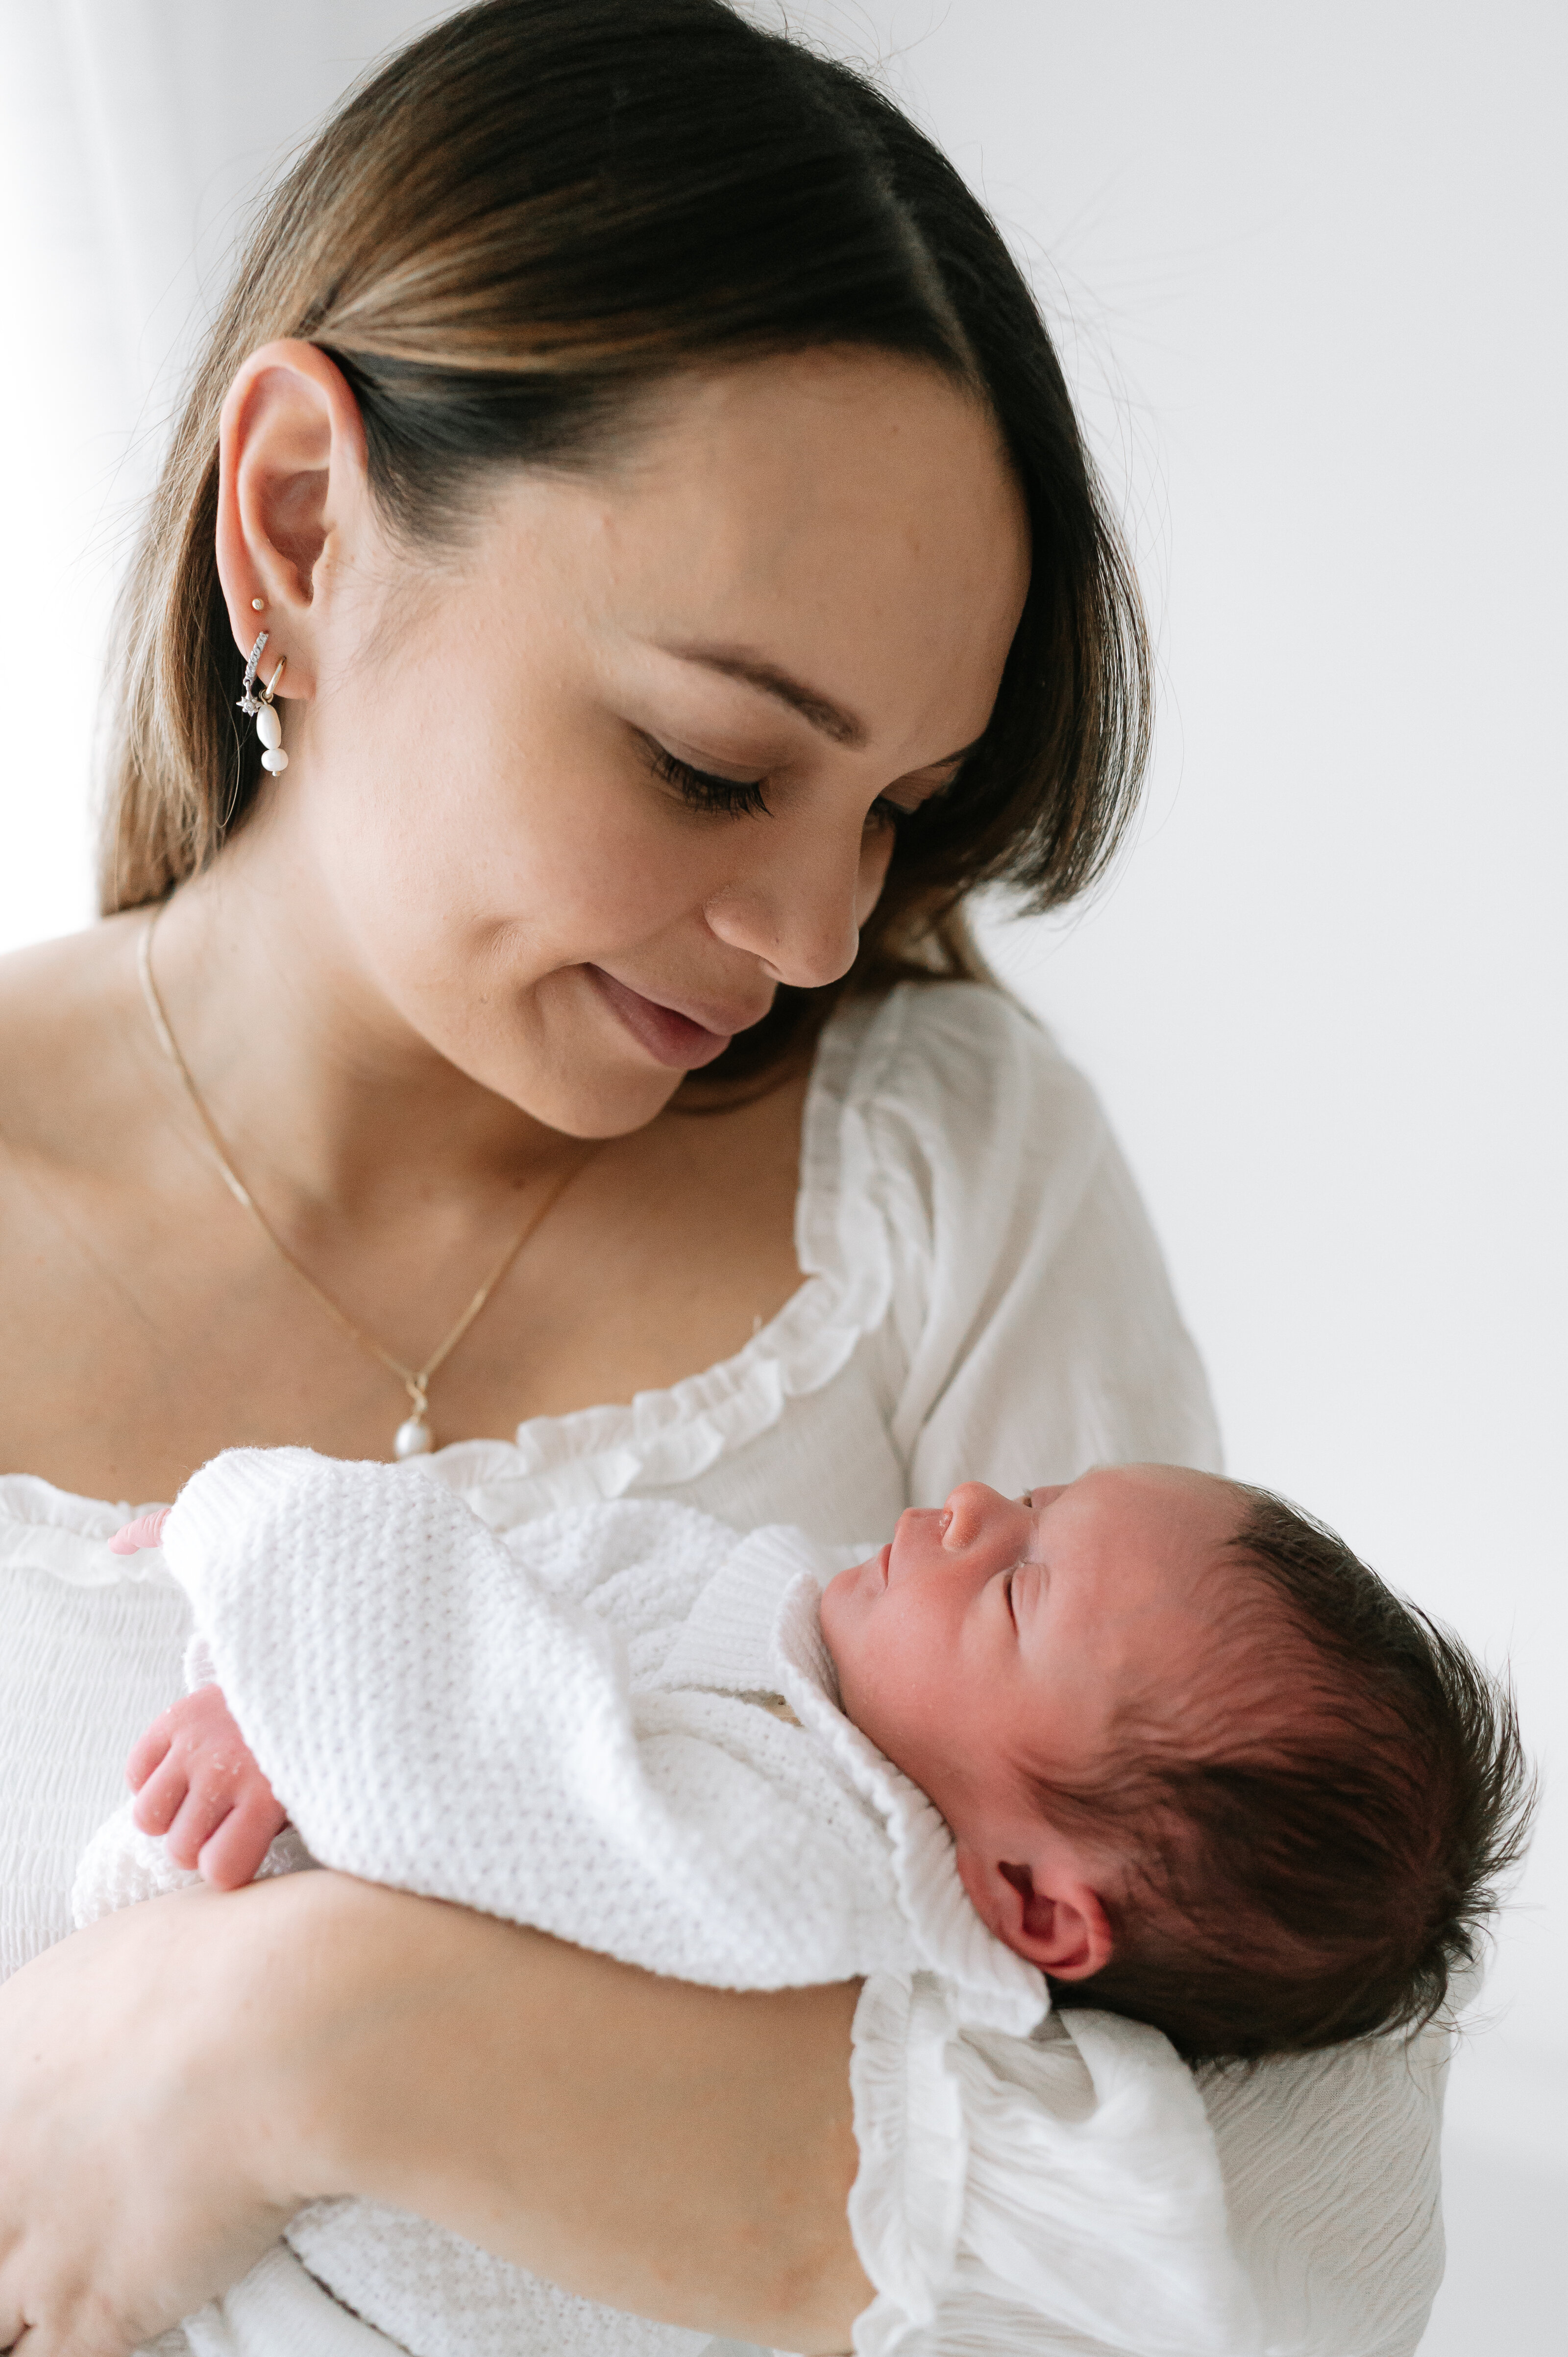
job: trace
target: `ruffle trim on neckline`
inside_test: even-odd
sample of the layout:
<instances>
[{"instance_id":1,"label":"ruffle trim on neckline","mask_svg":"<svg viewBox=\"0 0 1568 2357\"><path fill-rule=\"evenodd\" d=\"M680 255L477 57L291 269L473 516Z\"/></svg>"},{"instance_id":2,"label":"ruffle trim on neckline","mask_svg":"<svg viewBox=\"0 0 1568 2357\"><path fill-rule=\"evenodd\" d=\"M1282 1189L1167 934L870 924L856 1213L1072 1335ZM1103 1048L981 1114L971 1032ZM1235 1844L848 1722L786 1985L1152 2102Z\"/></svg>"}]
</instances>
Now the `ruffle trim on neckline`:
<instances>
[{"instance_id":1,"label":"ruffle trim on neckline","mask_svg":"<svg viewBox=\"0 0 1568 2357\"><path fill-rule=\"evenodd\" d=\"M821 1630L821 1585L809 1572L794 1581L781 1601L773 1638L783 1693L801 1722L832 1754L887 1825L897 1896L926 1964L948 1986L965 2025L1026 2037L1050 2009L1044 1974L999 1941L981 1921L958 1875L952 1832L930 1800L887 1760L838 1706L836 1674Z\"/></svg>"},{"instance_id":2,"label":"ruffle trim on neckline","mask_svg":"<svg viewBox=\"0 0 1568 2357\"><path fill-rule=\"evenodd\" d=\"M795 1241L804 1281L773 1318L737 1353L668 1388L638 1394L630 1404L602 1405L521 1424L513 1442L456 1443L427 1460L493 1528L505 1526L539 1503L571 1507L621 1496L636 1483L659 1487L686 1483L777 1424L788 1402L824 1389L886 1315L894 1282L893 1255L876 1180L874 1151L862 1109L900 1039L906 985L881 1002L855 1002L835 1014L819 1042L803 1114Z\"/></svg>"},{"instance_id":3,"label":"ruffle trim on neckline","mask_svg":"<svg viewBox=\"0 0 1568 2357\"><path fill-rule=\"evenodd\" d=\"M107 1541L129 1521L150 1510L149 1506L92 1501L64 1491L39 1477L15 1474L0 1476L0 1573L14 1568L47 1570L70 1586L104 1588L130 1582L174 1586L160 1549L145 1550L131 1557L112 1554Z\"/></svg>"},{"instance_id":4,"label":"ruffle trim on neckline","mask_svg":"<svg viewBox=\"0 0 1568 2357\"><path fill-rule=\"evenodd\" d=\"M629 1405L603 1405L522 1423L512 1440L457 1441L408 1465L414 1479L434 1475L458 1493L490 1528L503 1531L539 1512L617 1499L637 1483L663 1488L688 1481L777 1424L788 1402L824 1388L886 1315L893 1286L893 1260L862 1103L872 1095L902 1036L906 985L881 1001L855 1001L835 1013L819 1042L803 1114L795 1245L805 1280L776 1316L739 1352L666 1389L639 1394ZM166 1578L160 1550L123 1558L107 1553L108 1536L145 1507L79 1498L32 1475L0 1475L0 1566L48 1569L71 1584L94 1587Z\"/></svg>"}]
</instances>

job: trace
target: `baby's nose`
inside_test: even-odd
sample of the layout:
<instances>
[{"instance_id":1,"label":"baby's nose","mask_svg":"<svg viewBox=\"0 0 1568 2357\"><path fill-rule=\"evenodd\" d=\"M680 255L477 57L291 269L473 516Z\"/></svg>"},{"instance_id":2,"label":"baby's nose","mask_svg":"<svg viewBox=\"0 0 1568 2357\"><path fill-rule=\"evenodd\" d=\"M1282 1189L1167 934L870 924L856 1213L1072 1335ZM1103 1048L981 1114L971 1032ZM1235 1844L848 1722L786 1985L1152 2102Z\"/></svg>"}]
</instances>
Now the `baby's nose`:
<instances>
[{"instance_id":1,"label":"baby's nose","mask_svg":"<svg viewBox=\"0 0 1568 2357\"><path fill-rule=\"evenodd\" d=\"M1004 1503L997 1492L981 1482L965 1482L950 1492L945 1506L942 1542L944 1547L956 1552L969 1545L978 1537L994 1511Z\"/></svg>"}]
</instances>

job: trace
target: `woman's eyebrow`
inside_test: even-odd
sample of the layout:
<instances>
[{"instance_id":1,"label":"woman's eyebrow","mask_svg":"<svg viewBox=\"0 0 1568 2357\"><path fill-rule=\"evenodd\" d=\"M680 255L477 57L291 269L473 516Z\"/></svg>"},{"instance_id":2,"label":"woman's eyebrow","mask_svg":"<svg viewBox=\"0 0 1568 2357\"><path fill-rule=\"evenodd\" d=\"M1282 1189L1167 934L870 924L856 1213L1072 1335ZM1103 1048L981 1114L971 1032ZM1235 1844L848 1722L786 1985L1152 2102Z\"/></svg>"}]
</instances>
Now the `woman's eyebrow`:
<instances>
[{"instance_id":1,"label":"woman's eyebrow","mask_svg":"<svg viewBox=\"0 0 1568 2357\"><path fill-rule=\"evenodd\" d=\"M837 743L857 748L865 743L869 733L864 722L819 691L745 649L669 643L655 641L660 651L751 685L798 713L812 726Z\"/></svg>"},{"instance_id":2,"label":"woman's eyebrow","mask_svg":"<svg viewBox=\"0 0 1568 2357\"><path fill-rule=\"evenodd\" d=\"M676 644L654 641L661 651L742 682L782 703L834 742L854 748L866 744L870 731L859 717L816 689L746 650L716 646ZM977 739L959 750L919 766L923 770L947 768L968 757L981 740Z\"/></svg>"}]
</instances>

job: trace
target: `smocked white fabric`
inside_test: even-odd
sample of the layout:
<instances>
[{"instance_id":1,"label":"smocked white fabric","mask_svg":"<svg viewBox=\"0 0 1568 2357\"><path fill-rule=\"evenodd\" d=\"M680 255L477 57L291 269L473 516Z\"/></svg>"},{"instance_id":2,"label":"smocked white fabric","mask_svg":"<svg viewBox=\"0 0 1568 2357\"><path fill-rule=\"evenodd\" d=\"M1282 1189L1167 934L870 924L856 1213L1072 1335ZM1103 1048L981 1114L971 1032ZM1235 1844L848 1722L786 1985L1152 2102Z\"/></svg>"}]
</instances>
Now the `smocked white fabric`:
<instances>
[{"instance_id":1,"label":"smocked white fabric","mask_svg":"<svg viewBox=\"0 0 1568 2357\"><path fill-rule=\"evenodd\" d=\"M1036 1026L1002 996L973 985L909 986L836 1017L819 1049L804 1123L796 1247L806 1281L787 1308L736 1356L663 1393L521 1427L514 1443L470 1442L439 1451L429 1468L501 1534L550 1509L613 1496L672 1496L741 1528L786 1520L822 1541L886 1531L905 1503L938 1501L959 1479L982 1477L1006 1490L1070 1477L1092 1461L1155 1458L1212 1466L1218 1451L1200 1372L1176 1312L1145 1218L1091 1093ZM1389 2047L1355 2049L1200 2085L1220 2158L1233 2233L1280 2357L1410 2357L1441 2271L1436 2120L1441 2075L1423 2044L1414 2060ZM69 1889L81 1849L123 1793L122 1763L134 1737L179 1690L189 1610L157 1559L110 1556L107 1537L146 1501L96 1503L17 1474L0 1477L0 1964L8 1971L70 1930ZM864 2126L856 2201L864 2217L879 2184L896 2183L898 2212L951 2209L959 2239L929 2348L1094 2356L1127 2343L1022 2323L1004 2295L981 2285L982 2211L1008 2208L1012 2148L998 2122L1034 2116L1047 2132L1063 2103L1095 2104L1094 2084L1067 2032L1055 2077L1037 2077L1029 2044L966 2036L907 2044L906 2014L871 1981L856 2020L856 2083L897 2090L909 2137ZM317 2341L255 2307L223 2322L232 2357L333 2356ZM913 2134L950 2076L963 2112L963 2149ZM1048 2262L1056 2209L1048 2202L1017 2229ZM1021 2089L1015 2112L994 2101L991 2080ZM1110 2263L1121 2245L1113 2211L1103 2221ZM880 2290L882 2260L862 2249Z\"/></svg>"}]
</instances>

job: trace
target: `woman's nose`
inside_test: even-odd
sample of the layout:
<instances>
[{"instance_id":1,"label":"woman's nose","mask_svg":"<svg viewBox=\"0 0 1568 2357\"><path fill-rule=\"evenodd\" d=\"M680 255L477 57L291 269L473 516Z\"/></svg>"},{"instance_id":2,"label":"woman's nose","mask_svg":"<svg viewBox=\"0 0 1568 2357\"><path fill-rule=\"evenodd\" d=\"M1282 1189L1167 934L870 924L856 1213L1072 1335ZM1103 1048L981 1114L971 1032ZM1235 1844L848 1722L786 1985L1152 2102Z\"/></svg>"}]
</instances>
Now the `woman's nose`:
<instances>
[{"instance_id":1,"label":"woman's nose","mask_svg":"<svg viewBox=\"0 0 1568 2357\"><path fill-rule=\"evenodd\" d=\"M800 911L791 911L789 920L780 923L760 899L750 895L727 894L708 903L705 912L709 929L721 941L758 959L777 982L798 988L816 988L838 980L853 963L858 949L858 926L844 923L830 910L813 921L803 921Z\"/></svg>"},{"instance_id":2,"label":"woman's nose","mask_svg":"<svg viewBox=\"0 0 1568 2357\"><path fill-rule=\"evenodd\" d=\"M879 875L869 891L865 889L863 837L839 842L811 837L803 826L778 844L768 862L725 885L704 904L708 928L726 945L758 958L780 983L800 988L819 987L839 979L853 963L858 949L860 922L875 900Z\"/></svg>"}]
</instances>

